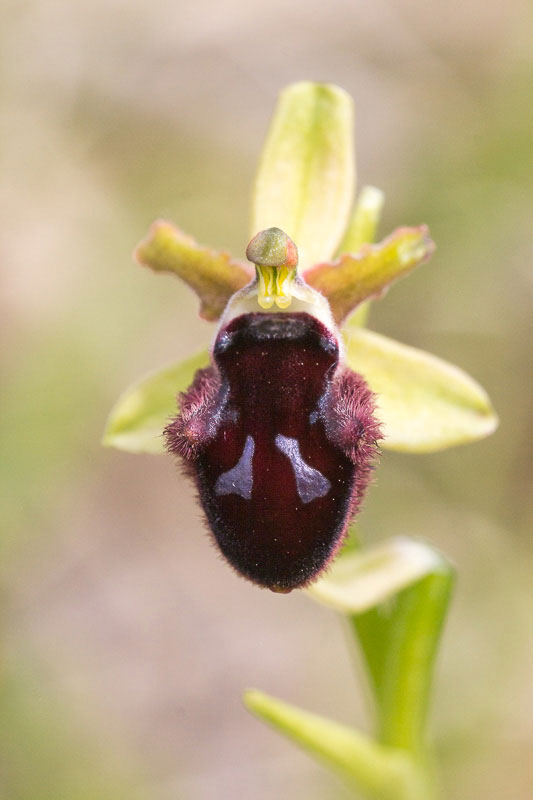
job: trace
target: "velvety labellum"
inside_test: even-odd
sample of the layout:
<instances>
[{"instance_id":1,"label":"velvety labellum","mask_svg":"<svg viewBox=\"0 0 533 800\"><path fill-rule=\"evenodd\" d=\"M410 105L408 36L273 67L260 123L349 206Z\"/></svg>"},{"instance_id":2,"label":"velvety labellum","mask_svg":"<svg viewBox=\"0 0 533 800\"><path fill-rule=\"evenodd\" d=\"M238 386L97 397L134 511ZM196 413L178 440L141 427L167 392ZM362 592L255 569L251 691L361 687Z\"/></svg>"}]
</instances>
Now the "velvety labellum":
<instances>
[{"instance_id":1,"label":"velvety labellum","mask_svg":"<svg viewBox=\"0 0 533 800\"><path fill-rule=\"evenodd\" d=\"M210 528L222 553L238 572L258 584L281 592L306 584L323 570L341 544L349 517L355 509L367 482L378 429L372 415L372 396L361 377L339 366L339 348L335 335L308 313L251 313L237 317L218 333L213 350L213 367L198 372L190 390L181 397L181 414L165 429L169 449L181 455L196 482Z\"/></svg>"}]
</instances>

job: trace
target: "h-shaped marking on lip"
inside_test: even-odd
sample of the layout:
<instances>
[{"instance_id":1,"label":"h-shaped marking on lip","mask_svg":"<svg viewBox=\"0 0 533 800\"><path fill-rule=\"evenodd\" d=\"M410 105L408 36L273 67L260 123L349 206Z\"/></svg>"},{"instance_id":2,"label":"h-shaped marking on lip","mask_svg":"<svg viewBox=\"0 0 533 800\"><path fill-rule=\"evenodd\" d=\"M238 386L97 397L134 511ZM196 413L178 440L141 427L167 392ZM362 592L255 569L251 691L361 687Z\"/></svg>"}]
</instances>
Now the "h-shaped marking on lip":
<instances>
[{"instance_id":1,"label":"h-shaped marking on lip","mask_svg":"<svg viewBox=\"0 0 533 800\"><path fill-rule=\"evenodd\" d=\"M236 494L247 500L251 499L253 484L253 479L252 462L255 446L253 437L248 434L245 444L243 452L237 464L231 469L221 474L217 480L215 486L215 492L217 495Z\"/></svg>"},{"instance_id":2,"label":"h-shaped marking on lip","mask_svg":"<svg viewBox=\"0 0 533 800\"><path fill-rule=\"evenodd\" d=\"M275 443L278 449L289 458L295 475L297 492L302 502L306 504L315 499L325 496L331 488L331 483L320 471L308 465L302 457L297 439L278 434L275 439ZM231 469L221 474L215 483L215 491L216 495L236 494L247 500L251 499L253 484L253 474L252 463L255 446L254 439L248 434L242 454L236 465Z\"/></svg>"},{"instance_id":3,"label":"h-shaped marking on lip","mask_svg":"<svg viewBox=\"0 0 533 800\"><path fill-rule=\"evenodd\" d=\"M315 499L325 496L329 491L331 487L330 481L318 470L308 465L302 457L297 439L277 434L275 442L278 449L289 458L294 472L298 494L304 504L308 503Z\"/></svg>"}]
</instances>

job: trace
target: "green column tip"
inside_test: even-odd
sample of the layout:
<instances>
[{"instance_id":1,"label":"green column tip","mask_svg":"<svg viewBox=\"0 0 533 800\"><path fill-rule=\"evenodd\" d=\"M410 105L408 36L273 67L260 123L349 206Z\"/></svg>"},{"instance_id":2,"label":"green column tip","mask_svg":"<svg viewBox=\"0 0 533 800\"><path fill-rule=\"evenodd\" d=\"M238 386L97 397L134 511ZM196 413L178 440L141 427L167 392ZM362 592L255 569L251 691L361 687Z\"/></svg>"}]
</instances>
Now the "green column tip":
<instances>
[{"instance_id":1,"label":"green column tip","mask_svg":"<svg viewBox=\"0 0 533 800\"><path fill-rule=\"evenodd\" d=\"M246 252L246 256L248 260L259 266L277 267L286 266L292 269L296 267L298 262L298 252L296 246L290 237L283 231L276 227L272 227L265 230L261 231L253 237L248 246Z\"/></svg>"}]
</instances>

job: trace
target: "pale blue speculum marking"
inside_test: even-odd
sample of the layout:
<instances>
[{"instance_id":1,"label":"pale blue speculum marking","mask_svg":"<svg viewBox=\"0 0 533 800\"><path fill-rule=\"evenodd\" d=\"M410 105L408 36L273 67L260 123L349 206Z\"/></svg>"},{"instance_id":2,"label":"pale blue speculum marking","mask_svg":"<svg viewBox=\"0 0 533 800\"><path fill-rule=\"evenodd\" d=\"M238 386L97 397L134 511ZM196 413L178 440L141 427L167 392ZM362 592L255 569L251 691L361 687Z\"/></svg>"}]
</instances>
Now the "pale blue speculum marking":
<instances>
[{"instance_id":1,"label":"pale blue speculum marking","mask_svg":"<svg viewBox=\"0 0 533 800\"><path fill-rule=\"evenodd\" d=\"M325 496L329 491L331 487L330 481L318 470L311 467L304 461L300 451L298 441L294 438L288 437L278 434L275 440L276 445L280 451L289 458L294 472L298 494L303 503L308 503L315 499Z\"/></svg>"},{"instance_id":2,"label":"pale blue speculum marking","mask_svg":"<svg viewBox=\"0 0 533 800\"><path fill-rule=\"evenodd\" d=\"M247 500L251 499L253 484L253 479L252 462L255 444L252 437L248 434L245 444L243 452L237 464L230 470L221 474L217 480L215 486L215 492L217 495L236 494Z\"/></svg>"}]
</instances>

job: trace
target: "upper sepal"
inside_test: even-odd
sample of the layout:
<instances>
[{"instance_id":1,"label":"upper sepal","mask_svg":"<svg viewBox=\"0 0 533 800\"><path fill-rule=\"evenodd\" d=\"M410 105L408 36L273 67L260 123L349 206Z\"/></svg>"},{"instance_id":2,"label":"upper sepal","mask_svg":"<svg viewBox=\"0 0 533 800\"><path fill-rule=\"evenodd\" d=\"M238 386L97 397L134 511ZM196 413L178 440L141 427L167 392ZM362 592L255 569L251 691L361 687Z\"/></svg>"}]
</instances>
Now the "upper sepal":
<instances>
[{"instance_id":1,"label":"upper sepal","mask_svg":"<svg viewBox=\"0 0 533 800\"><path fill-rule=\"evenodd\" d=\"M164 271L174 273L192 288L200 298L200 314L204 319L212 321L219 319L230 297L250 282L254 276L252 269L245 263L232 258L228 253L214 250L199 244L190 236L184 233L171 223L163 220L157 220L151 227L148 235L138 246L135 251L137 261L157 272Z\"/></svg>"},{"instance_id":2,"label":"upper sepal","mask_svg":"<svg viewBox=\"0 0 533 800\"><path fill-rule=\"evenodd\" d=\"M355 177L353 103L349 95L337 86L301 81L286 88L280 95L263 150L255 182L253 199L251 233L276 226L282 229L297 243L302 269L334 255L347 225L354 193Z\"/></svg>"}]
</instances>

